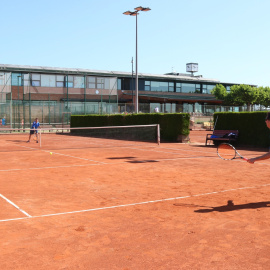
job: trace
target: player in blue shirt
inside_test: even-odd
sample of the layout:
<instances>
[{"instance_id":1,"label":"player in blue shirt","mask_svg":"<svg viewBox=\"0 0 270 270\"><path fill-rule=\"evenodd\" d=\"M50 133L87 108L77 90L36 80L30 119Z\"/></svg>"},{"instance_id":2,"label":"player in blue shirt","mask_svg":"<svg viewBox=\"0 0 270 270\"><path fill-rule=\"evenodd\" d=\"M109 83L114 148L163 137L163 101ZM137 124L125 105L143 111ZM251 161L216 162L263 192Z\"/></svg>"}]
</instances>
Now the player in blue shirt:
<instances>
[{"instance_id":1,"label":"player in blue shirt","mask_svg":"<svg viewBox=\"0 0 270 270\"><path fill-rule=\"evenodd\" d=\"M32 134L35 134L36 136L36 143L38 143L38 129L40 126L40 124L37 117L34 122L32 124L30 132L28 141L26 142L30 142L30 141Z\"/></svg>"}]
</instances>

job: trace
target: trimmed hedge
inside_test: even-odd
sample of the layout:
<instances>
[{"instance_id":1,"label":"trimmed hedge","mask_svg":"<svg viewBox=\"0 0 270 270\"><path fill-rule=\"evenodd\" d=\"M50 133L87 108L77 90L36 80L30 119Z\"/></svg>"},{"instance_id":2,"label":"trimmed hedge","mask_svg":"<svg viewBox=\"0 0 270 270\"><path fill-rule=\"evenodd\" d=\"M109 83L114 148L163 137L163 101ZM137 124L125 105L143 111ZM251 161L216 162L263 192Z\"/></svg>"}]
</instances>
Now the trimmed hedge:
<instances>
[{"instance_id":1,"label":"trimmed hedge","mask_svg":"<svg viewBox=\"0 0 270 270\"><path fill-rule=\"evenodd\" d=\"M240 113L232 112L224 112L220 113L214 113L214 123L216 123L215 130L239 130L239 136L238 145L247 145L259 147L269 147L270 139L270 133L265 123L266 112L238 112Z\"/></svg>"},{"instance_id":2,"label":"trimmed hedge","mask_svg":"<svg viewBox=\"0 0 270 270\"><path fill-rule=\"evenodd\" d=\"M139 125L156 124L160 124L160 131L161 141L174 142L179 141L179 135L183 135L185 136L189 135L189 122L190 116L186 113L165 114L159 113L152 114L138 114L116 115L71 115L71 127L89 127L112 126Z\"/></svg>"}]
</instances>

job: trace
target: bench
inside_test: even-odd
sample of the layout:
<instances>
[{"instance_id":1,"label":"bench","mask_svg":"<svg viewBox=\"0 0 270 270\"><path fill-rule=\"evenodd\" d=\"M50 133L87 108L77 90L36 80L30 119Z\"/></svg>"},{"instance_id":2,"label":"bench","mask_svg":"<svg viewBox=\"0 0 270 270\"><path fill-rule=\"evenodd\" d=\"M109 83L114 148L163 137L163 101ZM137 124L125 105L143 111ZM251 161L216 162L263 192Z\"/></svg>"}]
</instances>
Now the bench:
<instances>
[{"instance_id":1,"label":"bench","mask_svg":"<svg viewBox=\"0 0 270 270\"><path fill-rule=\"evenodd\" d=\"M214 130L212 134L207 134L206 136L206 140L205 145L207 145L207 142L210 141L216 142L218 141L222 142L222 141L231 143L236 141L238 137L239 133L239 131L237 130ZM236 134L235 135L235 136L228 137L224 136L230 134L230 133Z\"/></svg>"}]
</instances>

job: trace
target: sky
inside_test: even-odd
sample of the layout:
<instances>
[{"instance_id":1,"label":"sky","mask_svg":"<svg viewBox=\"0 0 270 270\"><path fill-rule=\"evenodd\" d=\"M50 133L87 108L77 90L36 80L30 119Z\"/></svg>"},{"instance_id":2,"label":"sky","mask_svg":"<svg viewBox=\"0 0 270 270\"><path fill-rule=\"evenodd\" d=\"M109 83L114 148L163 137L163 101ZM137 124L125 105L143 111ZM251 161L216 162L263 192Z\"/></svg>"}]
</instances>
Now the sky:
<instances>
[{"instance_id":1,"label":"sky","mask_svg":"<svg viewBox=\"0 0 270 270\"><path fill-rule=\"evenodd\" d=\"M194 75L201 75L205 78L216 79L222 82L263 86L270 86L270 23L269 16L270 0L229 0L225 1L217 0L169 0L165 1L157 0L75 0L24 0L0 1L1 10L0 15L1 34L0 51L0 64L23 65L115 71L132 72L132 66L131 59L134 58L133 68L135 71L136 41L136 17L123 15L126 10L133 11L135 7L141 6L152 8L147 12L141 12L138 16L138 73L163 74L171 72L186 73L186 63L197 62L199 71Z\"/></svg>"}]
</instances>

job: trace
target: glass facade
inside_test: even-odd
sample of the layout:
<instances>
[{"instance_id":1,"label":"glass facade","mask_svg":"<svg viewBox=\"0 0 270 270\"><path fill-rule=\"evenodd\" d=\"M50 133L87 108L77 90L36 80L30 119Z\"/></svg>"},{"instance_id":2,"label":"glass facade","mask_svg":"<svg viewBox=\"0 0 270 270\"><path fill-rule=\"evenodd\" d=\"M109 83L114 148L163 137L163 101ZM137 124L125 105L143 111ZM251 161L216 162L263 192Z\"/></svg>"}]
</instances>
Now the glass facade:
<instances>
[{"instance_id":1,"label":"glass facade","mask_svg":"<svg viewBox=\"0 0 270 270\"><path fill-rule=\"evenodd\" d=\"M159 92L166 92L187 93L194 93L211 94L211 90L215 87L215 85L205 84L199 84L175 82L170 82L150 81L148 80L144 82L144 89L140 89L140 91L144 91Z\"/></svg>"},{"instance_id":2,"label":"glass facade","mask_svg":"<svg viewBox=\"0 0 270 270\"><path fill-rule=\"evenodd\" d=\"M20 119L23 117L25 123L30 123L29 120L35 115L40 114L41 122L58 123L61 119L61 115L66 112L80 114L96 113L100 114L109 113L132 113L135 111L133 102L135 101L135 76L130 73L99 72L88 70L67 69L63 70L40 67L33 68L27 67L13 67L0 72L0 100L4 105L0 108L8 108L9 112L10 124L13 116L13 124L20 123ZM212 90L218 82L214 80L199 79L199 77L181 76L161 76L141 74L138 82L139 96L138 112L149 113L154 113L157 106L160 113L168 113L191 112L199 116L204 115L209 115L218 110L220 102L210 95ZM223 83L227 91L230 91L231 84ZM22 105L22 109L18 109L18 105ZM237 110L235 107L231 110ZM12 105L14 109L12 112Z\"/></svg>"},{"instance_id":3,"label":"glass facade","mask_svg":"<svg viewBox=\"0 0 270 270\"><path fill-rule=\"evenodd\" d=\"M113 77L103 77L85 76L63 75L39 74L34 73L34 74L29 73L27 74L16 73L12 73L11 79L12 83L12 86L21 86L23 80L23 85L26 86L56 88L78 88L83 89L81 88L94 89L107 89L116 91L117 87L117 83L121 85L120 81ZM0 80L3 80L4 76L0 76Z\"/></svg>"},{"instance_id":4,"label":"glass facade","mask_svg":"<svg viewBox=\"0 0 270 270\"><path fill-rule=\"evenodd\" d=\"M55 88L69 88L104 89L133 90L131 89L135 90L134 79L128 78L118 78L91 76L87 76L63 75L45 74L29 73L25 74L17 73L12 73L12 86L22 85L22 82L26 86ZM139 91L161 92L180 93L192 93L211 94L211 90L215 87L215 84L191 83L185 82L169 81L147 80L139 79ZM230 91L230 86L226 86L227 91Z\"/></svg>"},{"instance_id":5,"label":"glass facade","mask_svg":"<svg viewBox=\"0 0 270 270\"><path fill-rule=\"evenodd\" d=\"M24 94L35 94L30 97L42 100L45 94L50 101L57 98L67 99L65 100L74 99L83 100L86 102L95 102L100 99L104 104L104 97L111 101L114 94L116 102L120 101L131 102L131 99L124 90L135 91L135 78L130 76L124 76L112 77L101 74L94 75L90 74L79 74L75 73L67 74L63 72L62 74L43 71L38 73L29 71L24 73L14 71L11 76L11 82L13 86L24 86L23 91ZM144 91L150 93L158 93L154 95L149 95L149 99L145 99L139 104L146 107L145 111L153 112L155 107L158 107L160 112L165 112L169 113L191 111L200 113L204 111L203 106L208 103L208 96L203 103L203 101L196 103L196 99L204 100L205 99L198 98L200 93L205 96L211 94L211 90L215 87L215 82L209 81L209 82L194 78L189 81L188 77L181 80L177 78L168 77L168 78L149 77L145 80L142 76L139 80L139 91ZM166 97L166 93L176 94L174 99L174 95L169 95L170 97ZM3 77L0 76L0 85L3 84ZM230 86L225 84L227 91L230 91ZM38 98L37 94L44 94ZM52 94L58 95L58 97L53 97ZM31 98L26 95L25 98ZM150 96L154 96L153 100ZM181 98L181 93L184 98Z\"/></svg>"},{"instance_id":6,"label":"glass facade","mask_svg":"<svg viewBox=\"0 0 270 270\"><path fill-rule=\"evenodd\" d=\"M174 92L174 82L170 82L156 81L145 81L144 88L145 91L163 92Z\"/></svg>"}]
</instances>

